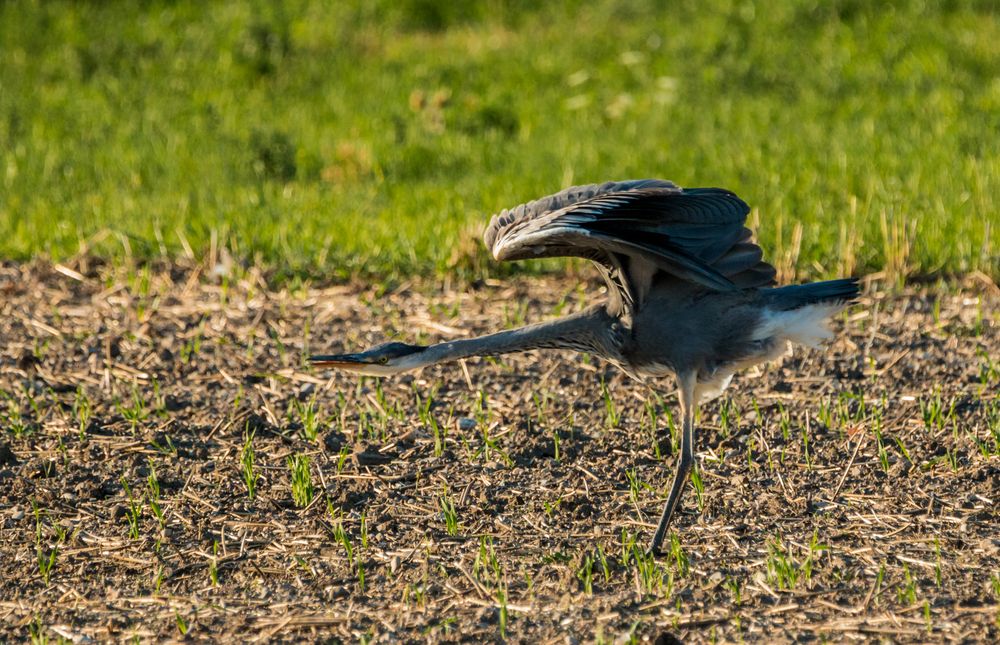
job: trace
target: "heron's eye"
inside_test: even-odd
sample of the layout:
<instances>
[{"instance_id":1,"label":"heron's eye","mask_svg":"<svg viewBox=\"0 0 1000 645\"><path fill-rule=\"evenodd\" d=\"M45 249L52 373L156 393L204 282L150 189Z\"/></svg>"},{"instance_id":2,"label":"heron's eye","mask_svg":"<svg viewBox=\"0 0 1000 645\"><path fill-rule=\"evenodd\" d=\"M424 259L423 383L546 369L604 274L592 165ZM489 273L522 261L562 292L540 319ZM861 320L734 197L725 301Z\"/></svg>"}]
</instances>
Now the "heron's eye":
<instances>
[{"instance_id":1,"label":"heron's eye","mask_svg":"<svg viewBox=\"0 0 1000 645\"><path fill-rule=\"evenodd\" d=\"M381 364L386 364L390 361L388 356L384 356L380 358L379 357L378 362Z\"/></svg>"}]
</instances>

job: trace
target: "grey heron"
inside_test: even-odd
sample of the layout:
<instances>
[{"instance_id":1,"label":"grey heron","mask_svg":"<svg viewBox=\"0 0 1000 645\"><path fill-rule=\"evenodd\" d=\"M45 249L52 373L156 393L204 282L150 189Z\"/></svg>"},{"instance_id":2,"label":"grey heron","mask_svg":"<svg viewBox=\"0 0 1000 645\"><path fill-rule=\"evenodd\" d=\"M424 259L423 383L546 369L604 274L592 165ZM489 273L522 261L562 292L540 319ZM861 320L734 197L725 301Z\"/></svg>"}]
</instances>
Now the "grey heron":
<instances>
[{"instance_id":1,"label":"grey heron","mask_svg":"<svg viewBox=\"0 0 1000 645\"><path fill-rule=\"evenodd\" d=\"M640 382L667 376L675 377L682 420L680 454L671 488L649 549L657 554L695 459L695 416L698 405L723 393L735 372L781 356L792 342L813 347L832 336L825 322L859 296L857 279L843 279L774 288L776 270L764 260L744 223L750 207L732 192L716 188L681 188L668 180L645 179L578 186L501 212L492 218L483 236L487 247L498 261L562 256L592 259L608 285L605 300L564 318L476 337L423 346L392 342L359 353L311 356L312 365L342 369L361 374L385 376L471 356L494 355L537 349L572 349L600 356Z\"/></svg>"}]
</instances>

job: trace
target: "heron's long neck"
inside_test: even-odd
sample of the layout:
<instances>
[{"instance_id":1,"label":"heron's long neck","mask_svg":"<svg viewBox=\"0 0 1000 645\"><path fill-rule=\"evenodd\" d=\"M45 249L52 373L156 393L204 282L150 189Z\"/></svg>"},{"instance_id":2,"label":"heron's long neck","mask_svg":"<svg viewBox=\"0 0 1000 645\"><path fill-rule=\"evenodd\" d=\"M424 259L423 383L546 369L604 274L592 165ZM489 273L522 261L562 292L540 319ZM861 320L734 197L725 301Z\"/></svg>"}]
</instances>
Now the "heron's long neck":
<instances>
[{"instance_id":1,"label":"heron's long neck","mask_svg":"<svg viewBox=\"0 0 1000 645\"><path fill-rule=\"evenodd\" d=\"M421 366L479 355L496 355L538 349L573 349L605 354L612 348L614 332L612 328L615 321L602 306L594 306L576 314L555 320L499 332L475 338L455 340L431 346L414 356L420 361Z\"/></svg>"}]
</instances>

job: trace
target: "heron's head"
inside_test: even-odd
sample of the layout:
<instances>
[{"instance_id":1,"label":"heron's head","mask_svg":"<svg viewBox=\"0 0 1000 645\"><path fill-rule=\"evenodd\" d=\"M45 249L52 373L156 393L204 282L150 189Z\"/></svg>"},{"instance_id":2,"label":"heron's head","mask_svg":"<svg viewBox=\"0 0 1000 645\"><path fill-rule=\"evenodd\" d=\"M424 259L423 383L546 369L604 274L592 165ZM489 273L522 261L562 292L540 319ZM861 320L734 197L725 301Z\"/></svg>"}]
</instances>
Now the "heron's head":
<instances>
[{"instance_id":1,"label":"heron's head","mask_svg":"<svg viewBox=\"0 0 1000 645\"><path fill-rule=\"evenodd\" d=\"M427 347L413 345L397 342L389 342L359 353L336 355L316 355L308 358L312 365L319 367L326 367L344 370L359 374L377 376L387 376L418 368L425 365L421 355Z\"/></svg>"}]
</instances>

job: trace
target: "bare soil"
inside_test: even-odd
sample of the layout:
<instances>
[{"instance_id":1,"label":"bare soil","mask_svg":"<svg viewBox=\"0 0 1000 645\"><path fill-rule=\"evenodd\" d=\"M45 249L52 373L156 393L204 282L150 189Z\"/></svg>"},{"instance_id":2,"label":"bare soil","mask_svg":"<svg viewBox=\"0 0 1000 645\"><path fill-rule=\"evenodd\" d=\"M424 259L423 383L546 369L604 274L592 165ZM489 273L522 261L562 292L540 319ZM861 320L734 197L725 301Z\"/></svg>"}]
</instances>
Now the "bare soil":
<instances>
[{"instance_id":1,"label":"bare soil","mask_svg":"<svg viewBox=\"0 0 1000 645\"><path fill-rule=\"evenodd\" d=\"M959 290L882 292L870 285L863 301L835 322L840 335L825 351L796 351L778 364L738 376L726 396L701 410L698 452L701 493L689 483L666 556L653 560L642 555L674 470L668 418L676 402L670 381L654 392L595 359L569 353L537 353L454 364L382 381L314 371L303 362L308 353L356 349L389 337L425 342L488 331L578 309L600 286L547 277L456 289L433 283L403 284L389 290L360 286L270 288L258 270L169 266L123 272L81 259L70 266L0 265L0 642L37 636L75 640L454 641L802 641L995 642L1000 639L1000 339L995 286L973 280ZM306 455L313 499L301 508L293 496L290 457ZM244 469L251 443L257 495L250 499Z\"/></svg>"}]
</instances>

